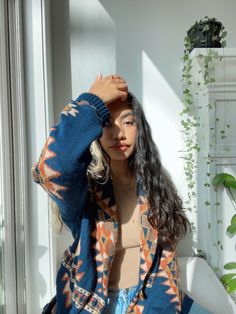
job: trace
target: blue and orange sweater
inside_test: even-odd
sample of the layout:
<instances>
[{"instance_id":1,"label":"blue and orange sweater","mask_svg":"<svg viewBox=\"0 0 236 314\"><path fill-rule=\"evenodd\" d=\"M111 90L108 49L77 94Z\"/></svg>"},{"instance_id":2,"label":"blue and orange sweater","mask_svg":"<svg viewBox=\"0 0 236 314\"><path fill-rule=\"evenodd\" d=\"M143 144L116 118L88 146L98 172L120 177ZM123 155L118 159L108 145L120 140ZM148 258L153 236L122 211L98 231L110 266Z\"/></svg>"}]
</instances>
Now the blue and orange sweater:
<instances>
[{"instance_id":1,"label":"blue and orange sweater","mask_svg":"<svg viewBox=\"0 0 236 314\"><path fill-rule=\"evenodd\" d=\"M57 275L56 314L92 313L97 314L102 314L107 301L107 291L111 266L115 254L118 235L118 222L116 218L116 206L111 179L105 184L94 183L91 188L87 176L87 168L91 161L90 146L92 142L102 136L103 128L109 120L109 111L100 98L90 93L84 93L74 101L69 102L61 113L59 123L50 128L50 133L42 151L39 160L32 168L32 175L35 182L40 184L58 206L64 223L68 226L72 233L74 240L72 244L65 252ZM188 313L193 300L180 291L177 259L174 251L160 251L157 244L158 233L150 224L147 219L148 201L139 188L138 201L140 212L141 231L140 238L140 259L139 280L135 296L128 308L128 313L161 314Z\"/></svg>"}]
</instances>

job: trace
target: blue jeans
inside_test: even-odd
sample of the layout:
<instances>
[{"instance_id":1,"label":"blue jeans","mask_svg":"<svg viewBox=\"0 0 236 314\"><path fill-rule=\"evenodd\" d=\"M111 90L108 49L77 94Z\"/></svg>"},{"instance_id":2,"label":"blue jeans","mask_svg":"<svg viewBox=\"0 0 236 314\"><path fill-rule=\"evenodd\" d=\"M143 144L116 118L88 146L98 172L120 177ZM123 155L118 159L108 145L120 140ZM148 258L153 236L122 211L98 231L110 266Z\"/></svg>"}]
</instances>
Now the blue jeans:
<instances>
[{"instance_id":1,"label":"blue jeans","mask_svg":"<svg viewBox=\"0 0 236 314\"><path fill-rule=\"evenodd\" d=\"M124 289L119 289L115 290L111 289L108 288L108 299L107 304L104 311L104 314L126 314L127 309L131 301L135 294L137 286L135 286L130 288ZM190 310L188 314L212 314L209 311L194 301L193 303Z\"/></svg>"},{"instance_id":2,"label":"blue jeans","mask_svg":"<svg viewBox=\"0 0 236 314\"><path fill-rule=\"evenodd\" d=\"M108 288L108 299L107 304L105 308L104 314L125 314L130 303L135 294L136 290L136 286L134 286L134 287L115 290L111 289Z\"/></svg>"}]
</instances>

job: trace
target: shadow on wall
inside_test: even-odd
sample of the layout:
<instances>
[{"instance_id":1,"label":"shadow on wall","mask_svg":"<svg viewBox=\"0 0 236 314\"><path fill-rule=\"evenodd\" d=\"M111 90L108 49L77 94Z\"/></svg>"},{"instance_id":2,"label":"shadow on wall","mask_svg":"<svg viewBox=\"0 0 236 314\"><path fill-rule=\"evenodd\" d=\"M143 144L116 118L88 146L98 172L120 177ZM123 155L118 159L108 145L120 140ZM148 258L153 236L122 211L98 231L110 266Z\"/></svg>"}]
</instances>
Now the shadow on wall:
<instances>
[{"instance_id":1,"label":"shadow on wall","mask_svg":"<svg viewBox=\"0 0 236 314\"><path fill-rule=\"evenodd\" d=\"M54 107L54 115L56 121L64 105L71 99L72 90L71 73L72 68L71 61L71 55L70 32L70 1L66 0L51 0L51 34L52 56L53 85Z\"/></svg>"}]
</instances>

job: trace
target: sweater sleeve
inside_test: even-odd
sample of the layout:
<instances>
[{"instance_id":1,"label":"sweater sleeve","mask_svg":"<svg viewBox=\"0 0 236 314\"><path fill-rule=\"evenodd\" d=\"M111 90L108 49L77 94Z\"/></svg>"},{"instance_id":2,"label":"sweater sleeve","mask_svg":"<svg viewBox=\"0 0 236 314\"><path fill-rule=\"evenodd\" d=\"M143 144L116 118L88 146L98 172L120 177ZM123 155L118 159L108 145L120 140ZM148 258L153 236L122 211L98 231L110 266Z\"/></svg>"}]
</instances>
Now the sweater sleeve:
<instances>
[{"instance_id":1,"label":"sweater sleeve","mask_svg":"<svg viewBox=\"0 0 236 314\"><path fill-rule=\"evenodd\" d=\"M62 219L69 228L74 222L79 220L86 204L88 193L88 182L86 172L92 158L90 152L90 146L92 142L102 136L103 127L109 119L109 112L102 100L93 94L85 93L79 96L76 101L72 101L67 104L61 113L59 121L55 126L51 127L50 132L39 158L38 162L33 165L32 170L32 176L34 181L42 186L59 207Z\"/></svg>"}]
</instances>

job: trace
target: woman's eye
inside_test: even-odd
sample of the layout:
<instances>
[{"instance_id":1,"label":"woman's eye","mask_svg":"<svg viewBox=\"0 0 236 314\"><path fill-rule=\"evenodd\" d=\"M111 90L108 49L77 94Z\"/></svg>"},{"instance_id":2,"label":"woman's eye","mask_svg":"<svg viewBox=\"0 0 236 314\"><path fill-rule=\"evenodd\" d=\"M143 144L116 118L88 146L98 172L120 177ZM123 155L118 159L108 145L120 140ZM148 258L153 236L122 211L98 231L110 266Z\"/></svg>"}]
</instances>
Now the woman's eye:
<instances>
[{"instance_id":1,"label":"woman's eye","mask_svg":"<svg viewBox=\"0 0 236 314\"><path fill-rule=\"evenodd\" d=\"M129 125L134 125L134 121L125 121L124 124Z\"/></svg>"}]
</instances>

